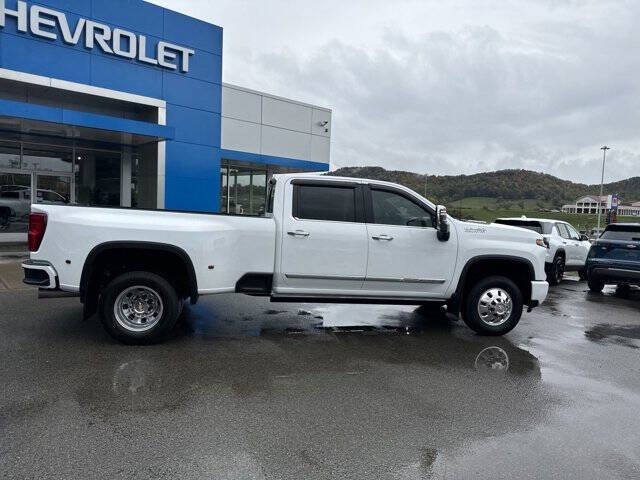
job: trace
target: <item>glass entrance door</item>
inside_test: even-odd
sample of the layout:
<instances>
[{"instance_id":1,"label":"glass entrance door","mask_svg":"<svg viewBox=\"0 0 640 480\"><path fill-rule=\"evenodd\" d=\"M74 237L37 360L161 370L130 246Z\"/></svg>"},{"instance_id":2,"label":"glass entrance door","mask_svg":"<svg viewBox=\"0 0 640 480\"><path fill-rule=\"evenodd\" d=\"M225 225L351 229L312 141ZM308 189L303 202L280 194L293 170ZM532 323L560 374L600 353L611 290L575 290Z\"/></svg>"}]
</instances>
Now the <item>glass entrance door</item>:
<instances>
[{"instance_id":1,"label":"glass entrance door","mask_svg":"<svg viewBox=\"0 0 640 480\"><path fill-rule=\"evenodd\" d=\"M72 176L70 175L49 175L37 174L36 179L36 203L43 203L66 204L70 203L71 198Z\"/></svg>"}]
</instances>

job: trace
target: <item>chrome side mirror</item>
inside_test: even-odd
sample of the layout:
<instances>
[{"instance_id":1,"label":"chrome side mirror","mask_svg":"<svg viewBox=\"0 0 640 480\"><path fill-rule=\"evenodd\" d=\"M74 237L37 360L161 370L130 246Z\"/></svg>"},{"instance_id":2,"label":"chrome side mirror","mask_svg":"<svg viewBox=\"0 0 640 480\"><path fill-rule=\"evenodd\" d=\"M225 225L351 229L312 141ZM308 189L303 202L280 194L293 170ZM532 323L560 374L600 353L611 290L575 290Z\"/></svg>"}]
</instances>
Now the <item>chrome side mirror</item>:
<instances>
[{"instance_id":1,"label":"chrome side mirror","mask_svg":"<svg viewBox=\"0 0 640 480\"><path fill-rule=\"evenodd\" d=\"M448 241L450 237L450 227L447 212L445 206L438 206L436 210L437 222L437 234L438 240L443 241Z\"/></svg>"}]
</instances>

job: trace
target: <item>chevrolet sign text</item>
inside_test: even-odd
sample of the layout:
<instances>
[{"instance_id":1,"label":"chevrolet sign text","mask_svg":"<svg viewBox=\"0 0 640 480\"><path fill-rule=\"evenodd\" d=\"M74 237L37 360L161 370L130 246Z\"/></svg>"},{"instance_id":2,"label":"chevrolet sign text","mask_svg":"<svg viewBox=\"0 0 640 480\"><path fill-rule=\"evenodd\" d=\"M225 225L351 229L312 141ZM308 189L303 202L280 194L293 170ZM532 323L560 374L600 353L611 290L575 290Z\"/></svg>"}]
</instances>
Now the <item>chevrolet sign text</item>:
<instances>
[{"instance_id":1,"label":"chevrolet sign text","mask_svg":"<svg viewBox=\"0 0 640 480\"><path fill-rule=\"evenodd\" d=\"M60 38L67 44L76 45L83 39L85 48L91 50L97 46L106 53L129 59L135 59L141 62L187 73L189 69L190 57L195 54L195 50L162 41L158 42L154 56L148 56L146 36L137 34L118 28L112 28L106 25L84 18L80 18L72 31L65 14L39 5L33 5L29 8L26 1L17 1L17 10L12 10L5 7L5 0L0 0L0 27L4 28L9 16L17 21L17 31L25 33L30 32L36 36L53 40Z\"/></svg>"}]
</instances>

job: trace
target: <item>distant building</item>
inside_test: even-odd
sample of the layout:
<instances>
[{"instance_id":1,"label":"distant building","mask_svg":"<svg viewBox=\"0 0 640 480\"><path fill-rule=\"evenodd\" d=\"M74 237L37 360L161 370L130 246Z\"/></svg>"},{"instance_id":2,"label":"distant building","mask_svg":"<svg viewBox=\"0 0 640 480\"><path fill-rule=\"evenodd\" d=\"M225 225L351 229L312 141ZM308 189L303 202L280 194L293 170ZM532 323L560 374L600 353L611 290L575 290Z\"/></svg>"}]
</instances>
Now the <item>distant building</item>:
<instances>
[{"instance_id":1,"label":"distant building","mask_svg":"<svg viewBox=\"0 0 640 480\"><path fill-rule=\"evenodd\" d=\"M562 208L562 212L566 213L585 214L598 214L598 205L600 205L601 214L606 215L610 212L614 195L606 195L601 197L599 202L599 195L589 195L576 200L575 204L569 205L564 205ZM629 205L624 205L620 200L618 203L617 215L622 216L640 216L640 202L636 202Z\"/></svg>"}]
</instances>

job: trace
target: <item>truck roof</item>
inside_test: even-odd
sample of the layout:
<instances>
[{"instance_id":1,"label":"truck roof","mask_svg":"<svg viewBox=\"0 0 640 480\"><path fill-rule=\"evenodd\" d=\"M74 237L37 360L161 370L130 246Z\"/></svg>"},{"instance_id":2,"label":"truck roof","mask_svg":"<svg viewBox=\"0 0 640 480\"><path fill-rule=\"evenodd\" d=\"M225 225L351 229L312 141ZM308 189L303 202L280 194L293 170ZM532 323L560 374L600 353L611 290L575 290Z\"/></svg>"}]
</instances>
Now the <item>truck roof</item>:
<instances>
[{"instance_id":1,"label":"truck roof","mask_svg":"<svg viewBox=\"0 0 640 480\"><path fill-rule=\"evenodd\" d=\"M274 174L273 177L277 180L281 180L285 181L291 179L310 179L331 182L331 181L344 182L349 182L361 184L371 184L382 185L400 189L405 191L421 199L430 205L435 208L435 204L418 193L411 189L402 185L391 182L371 179L361 178L326 175L326 172L312 172L308 173L300 173Z\"/></svg>"}]
</instances>

